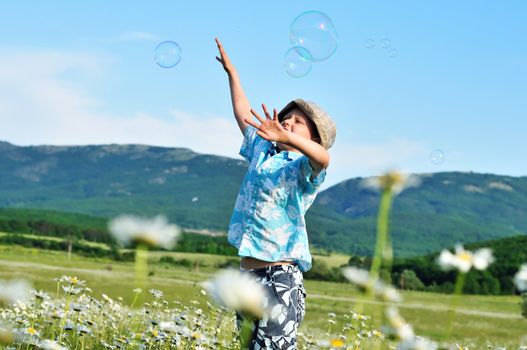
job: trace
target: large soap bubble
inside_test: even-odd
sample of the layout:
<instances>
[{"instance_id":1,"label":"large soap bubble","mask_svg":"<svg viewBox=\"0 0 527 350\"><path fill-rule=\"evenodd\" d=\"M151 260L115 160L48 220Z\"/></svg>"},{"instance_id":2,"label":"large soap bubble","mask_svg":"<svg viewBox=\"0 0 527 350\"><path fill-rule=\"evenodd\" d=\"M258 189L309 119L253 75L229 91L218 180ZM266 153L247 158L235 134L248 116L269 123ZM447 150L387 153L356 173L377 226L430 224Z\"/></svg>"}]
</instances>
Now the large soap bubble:
<instances>
[{"instance_id":1,"label":"large soap bubble","mask_svg":"<svg viewBox=\"0 0 527 350\"><path fill-rule=\"evenodd\" d=\"M330 18L325 14L319 11L308 11L301 14L294 19L290 27L290 40L293 47L300 47L304 48L310 53L312 61L321 61L326 59L333 55L337 48L338 42L338 37L334 26Z\"/></svg>"},{"instance_id":2,"label":"large soap bubble","mask_svg":"<svg viewBox=\"0 0 527 350\"><path fill-rule=\"evenodd\" d=\"M284 56L284 69L286 73L293 77L298 78L302 77L306 75L310 72L312 68L311 55L309 51L304 48L300 47L293 47L288 50Z\"/></svg>"},{"instance_id":3,"label":"large soap bubble","mask_svg":"<svg viewBox=\"0 0 527 350\"><path fill-rule=\"evenodd\" d=\"M181 59L182 50L180 46L176 42L170 41L164 41L158 44L155 50L155 56L154 56L156 63L160 66L164 68L171 68L178 64Z\"/></svg>"}]
</instances>

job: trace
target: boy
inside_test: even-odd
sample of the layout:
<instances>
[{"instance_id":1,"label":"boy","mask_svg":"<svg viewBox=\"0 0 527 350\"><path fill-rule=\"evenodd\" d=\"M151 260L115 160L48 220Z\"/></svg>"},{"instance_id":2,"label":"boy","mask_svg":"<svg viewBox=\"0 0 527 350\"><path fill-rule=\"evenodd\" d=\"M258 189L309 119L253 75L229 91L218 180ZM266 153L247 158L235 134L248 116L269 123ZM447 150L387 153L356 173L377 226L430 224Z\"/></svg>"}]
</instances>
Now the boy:
<instances>
[{"instance_id":1,"label":"boy","mask_svg":"<svg viewBox=\"0 0 527 350\"><path fill-rule=\"evenodd\" d=\"M249 349L296 349L296 331L305 314L305 293L302 273L311 268L311 257L309 250L304 215L313 202L325 175L330 159L327 151L333 144L336 134L336 126L326 113L313 103L299 99L292 101L278 113L275 108L272 117L264 104L262 106L265 117L261 116L252 109L244 92L238 75L220 41L215 39L221 56L216 58L228 74L231 97L234 115L244 138L240 153L249 163L248 171L242 183L231 219L228 235L229 242L239 250L241 270L252 274L264 285L268 292L267 304L273 306L270 314L255 322Z\"/></svg>"}]
</instances>

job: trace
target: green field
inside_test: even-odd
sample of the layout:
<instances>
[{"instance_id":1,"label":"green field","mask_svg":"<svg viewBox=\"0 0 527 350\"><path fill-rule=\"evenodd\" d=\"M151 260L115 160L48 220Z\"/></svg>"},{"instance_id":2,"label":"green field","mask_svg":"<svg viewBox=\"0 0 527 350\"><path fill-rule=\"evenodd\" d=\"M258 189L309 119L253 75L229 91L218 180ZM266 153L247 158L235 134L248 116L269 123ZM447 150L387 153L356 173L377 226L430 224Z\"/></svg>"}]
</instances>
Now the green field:
<instances>
[{"instance_id":1,"label":"green field","mask_svg":"<svg viewBox=\"0 0 527 350\"><path fill-rule=\"evenodd\" d=\"M454 316L454 325L450 341L476 348L483 348L490 344L510 347L520 345L521 338L527 335L527 320L521 317L520 304L520 296L463 296L455 315L448 309L452 296L448 295L418 292L403 292L404 301L399 305L400 311L407 321L413 325L417 334L439 340L443 340L449 315ZM76 276L87 281L94 297L100 297L103 292L113 298L122 297L125 305L133 299L134 277L133 264L111 261L113 260L87 258L75 255L68 259L66 252L48 251L10 246L0 246L0 279L24 278L32 282L36 289L44 289L52 295L56 292L56 283L53 279L62 275ZM217 264L233 258L203 254L152 252L150 256L148 287L163 290L167 300L177 300L187 305L192 299L204 303L209 299L200 293L201 287L199 283L211 277L217 269ZM345 320L343 315L359 309L366 314L374 314L374 307L380 303L367 299L350 284L306 280L305 284L308 292L306 317L299 331L306 334L317 335L323 339L329 328L331 333L337 335ZM159 257L170 255L176 260L186 259L194 263L189 267L159 263ZM344 257L326 257L329 265L338 266ZM330 325L327 321L329 312L337 313L336 324Z\"/></svg>"}]
</instances>

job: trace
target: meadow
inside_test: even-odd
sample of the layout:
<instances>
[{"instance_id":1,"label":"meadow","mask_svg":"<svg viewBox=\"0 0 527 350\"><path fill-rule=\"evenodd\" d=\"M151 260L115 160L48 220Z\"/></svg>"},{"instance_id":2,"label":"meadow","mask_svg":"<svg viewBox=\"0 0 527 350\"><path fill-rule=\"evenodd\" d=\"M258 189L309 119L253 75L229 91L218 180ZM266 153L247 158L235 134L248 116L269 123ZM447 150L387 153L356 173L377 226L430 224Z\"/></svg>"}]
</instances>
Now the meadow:
<instances>
[{"instance_id":1,"label":"meadow","mask_svg":"<svg viewBox=\"0 0 527 350\"><path fill-rule=\"evenodd\" d=\"M401 291L404 300L398 306L401 314L407 322L413 325L416 334L438 341L445 341L447 320L453 317L453 327L448 339L448 343L466 346L470 349L481 349L501 346L510 349L516 349L527 342L527 320L521 316L521 300L519 296L486 296L462 295L455 312L451 311L452 295L433 293ZM0 246L0 280L23 278L31 282L36 290L42 289L54 297L57 290L57 283L54 279L63 275L74 276L87 281L87 285L92 289L91 296L100 299L103 293L114 300L121 300L122 305L132 305L134 298L134 264L129 262L118 262L103 258L88 258L73 254L69 260L65 252L9 246ZM223 266L233 262L233 257L204 254L173 252L149 252L147 288L163 291L165 300L178 302L189 307L193 305L206 305L210 298L201 292L202 288L200 283L209 279ZM299 330L303 334L311 336L324 343L345 334L342 330L354 312L369 315L375 314L375 307L384 302L369 299L351 284L306 280L305 284L308 294L306 305L306 317ZM331 266L339 266L347 257L343 255L316 256ZM145 302L152 302L152 297L144 292L135 307ZM161 263L169 256L168 261L186 261L185 266L175 263ZM299 341L301 346L305 339L300 336ZM305 348L310 348L308 343L304 343ZM328 316L334 312L334 317Z\"/></svg>"}]
</instances>

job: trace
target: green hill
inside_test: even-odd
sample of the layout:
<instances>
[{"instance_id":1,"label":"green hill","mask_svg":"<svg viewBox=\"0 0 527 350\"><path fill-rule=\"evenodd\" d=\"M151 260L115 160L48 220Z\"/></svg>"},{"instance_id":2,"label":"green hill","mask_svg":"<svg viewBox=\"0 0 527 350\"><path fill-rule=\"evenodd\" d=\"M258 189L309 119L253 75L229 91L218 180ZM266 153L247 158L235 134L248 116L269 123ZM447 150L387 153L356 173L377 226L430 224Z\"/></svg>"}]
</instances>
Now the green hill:
<instances>
[{"instance_id":1,"label":"green hill","mask_svg":"<svg viewBox=\"0 0 527 350\"><path fill-rule=\"evenodd\" d=\"M0 150L0 207L41 208L89 214L104 217L111 217L124 213L147 215L165 214L172 220L187 228L206 228L225 231L238 189L246 167L243 161L222 157L198 154L186 149L176 149L135 145L117 145L70 147L43 146L33 147L8 146L4 143Z\"/></svg>"},{"instance_id":2,"label":"green hill","mask_svg":"<svg viewBox=\"0 0 527 350\"><path fill-rule=\"evenodd\" d=\"M169 148L140 145L62 146L37 146L21 147L0 141L0 207L43 209L85 214L102 218L97 227L106 219L124 213L148 216L164 214L172 221L187 229L205 229L221 232L226 231L239 187L247 166L242 160L210 155L199 154L184 148ZM459 242L473 242L511 236L527 231L527 177L514 177L483 174L451 172L422 175L422 186L407 190L395 199L391 225L396 256L422 255ZM320 193L315 203L306 216L311 243L314 247L352 254L371 255L375 238L375 218L379 196L361 187L361 177L345 181Z\"/></svg>"},{"instance_id":3,"label":"green hill","mask_svg":"<svg viewBox=\"0 0 527 350\"><path fill-rule=\"evenodd\" d=\"M390 229L395 252L400 256L430 253L458 242L476 242L484 240L513 236L527 231L527 177L513 177L488 174L450 172L448 173L420 174L421 183L419 187L407 189L394 199ZM313 236L316 242L334 250L346 246L346 251L365 256L374 244L375 232L375 217L378 205L379 195L361 186L362 177L345 181L319 194L314 207L320 213L315 217L309 217L308 224L317 231ZM338 225L338 229L326 230L319 226L321 216Z\"/></svg>"}]
</instances>

